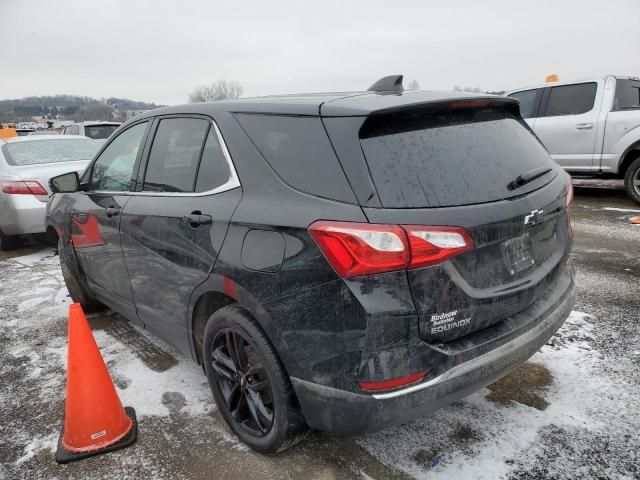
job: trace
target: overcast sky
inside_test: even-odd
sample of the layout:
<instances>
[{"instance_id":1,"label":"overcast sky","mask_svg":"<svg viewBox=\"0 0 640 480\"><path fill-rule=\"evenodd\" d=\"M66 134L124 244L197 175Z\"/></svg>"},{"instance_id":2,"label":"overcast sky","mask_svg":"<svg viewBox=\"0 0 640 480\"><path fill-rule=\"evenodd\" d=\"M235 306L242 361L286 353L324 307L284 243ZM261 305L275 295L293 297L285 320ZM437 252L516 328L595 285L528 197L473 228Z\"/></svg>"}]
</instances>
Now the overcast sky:
<instances>
[{"instance_id":1,"label":"overcast sky","mask_svg":"<svg viewBox=\"0 0 640 480\"><path fill-rule=\"evenodd\" d=\"M454 85L477 87L488 90L509 89L541 82L548 73L558 73L561 80L610 73L640 76L640 0L562 0L550 1L496 0L424 1L396 0L359 2L344 0L299 1L129 0L0 0L0 98L18 98L31 95L72 94L99 97L121 97L167 104L185 103L191 89L219 78L237 79L244 87L246 96L299 92L365 89L379 77L402 72L406 80L417 79L422 89L451 89Z\"/></svg>"}]
</instances>

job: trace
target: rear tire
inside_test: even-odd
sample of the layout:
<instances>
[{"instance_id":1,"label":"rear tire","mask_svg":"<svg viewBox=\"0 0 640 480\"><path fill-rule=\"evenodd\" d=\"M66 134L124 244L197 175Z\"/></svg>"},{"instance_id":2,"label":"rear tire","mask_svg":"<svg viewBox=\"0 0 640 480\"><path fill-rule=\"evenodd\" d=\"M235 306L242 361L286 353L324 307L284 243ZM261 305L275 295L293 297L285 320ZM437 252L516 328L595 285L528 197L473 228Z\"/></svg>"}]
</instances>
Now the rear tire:
<instances>
[{"instance_id":1,"label":"rear tire","mask_svg":"<svg viewBox=\"0 0 640 480\"><path fill-rule=\"evenodd\" d=\"M638 158L630 165L626 172L624 180L625 189L629 197L636 202L640 204L640 158Z\"/></svg>"},{"instance_id":2,"label":"rear tire","mask_svg":"<svg viewBox=\"0 0 640 480\"><path fill-rule=\"evenodd\" d=\"M92 298L90 294L76 278L73 274L68 266L68 262L67 255L62 242L61 237L58 241L58 249L59 259L64 281L72 301L80 304L86 313L96 312L106 308L102 303Z\"/></svg>"},{"instance_id":3,"label":"rear tire","mask_svg":"<svg viewBox=\"0 0 640 480\"><path fill-rule=\"evenodd\" d=\"M305 438L309 431L299 406L289 378L268 338L247 311L235 305L230 305L215 312L210 318L205 329L203 344L203 360L206 374L217 405L224 419L242 442L260 453L282 452Z\"/></svg>"},{"instance_id":4,"label":"rear tire","mask_svg":"<svg viewBox=\"0 0 640 480\"><path fill-rule=\"evenodd\" d=\"M10 236L3 234L5 233L0 232L0 251L7 251L16 249L20 246L20 242L18 236Z\"/></svg>"}]
</instances>

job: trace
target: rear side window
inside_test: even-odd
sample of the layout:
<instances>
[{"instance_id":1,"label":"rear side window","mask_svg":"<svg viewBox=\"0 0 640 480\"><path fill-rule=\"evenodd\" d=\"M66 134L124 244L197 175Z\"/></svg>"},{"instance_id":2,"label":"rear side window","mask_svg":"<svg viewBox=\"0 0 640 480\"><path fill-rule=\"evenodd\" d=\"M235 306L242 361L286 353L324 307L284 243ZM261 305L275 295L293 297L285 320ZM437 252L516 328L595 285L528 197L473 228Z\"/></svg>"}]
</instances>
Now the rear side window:
<instances>
[{"instance_id":1,"label":"rear side window","mask_svg":"<svg viewBox=\"0 0 640 480\"><path fill-rule=\"evenodd\" d=\"M502 109L480 108L467 108L458 110L424 111L426 110L372 116L364 124L360 131L361 144L382 204L388 208L415 208L457 206L489 202L524 194L545 184L554 177L552 173L515 190L511 190L506 186L520 175L534 168L545 166L553 167L553 163L545 149L529 130L511 113Z\"/></svg>"},{"instance_id":2,"label":"rear side window","mask_svg":"<svg viewBox=\"0 0 640 480\"><path fill-rule=\"evenodd\" d=\"M263 156L280 178L290 186L300 191L318 196L356 204L355 197L348 183L327 136L319 117L305 117L266 115L236 114L238 121Z\"/></svg>"},{"instance_id":3,"label":"rear side window","mask_svg":"<svg viewBox=\"0 0 640 480\"><path fill-rule=\"evenodd\" d=\"M94 139L105 139L109 137L118 127L118 125L93 125L91 126L85 126L84 131L85 136Z\"/></svg>"},{"instance_id":4,"label":"rear side window","mask_svg":"<svg viewBox=\"0 0 640 480\"><path fill-rule=\"evenodd\" d=\"M534 109L536 105L536 97L540 89L536 89L532 90L528 90L514 93L508 96L518 99L520 102L520 113L523 118L529 118L534 117L535 112Z\"/></svg>"},{"instance_id":5,"label":"rear side window","mask_svg":"<svg viewBox=\"0 0 640 480\"><path fill-rule=\"evenodd\" d=\"M616 82L616 90L613 108L613 110L621 110L640 109L640 80L630 80L618 79Z\"/></svg>"},{"instance_id":6,"label":"rear side window","mask_svg":"<svg viewBox=\"0 0 640 480\"><path fill-rule=\"evenodd\" d=\"M212 190L226 183L230 177L230 169L225 157L214 127L210 128L204 148L196 182L196 192L203 192Z\"/></svg>"},{"instance_id":7,"label":"rear side window","mask_svg":"<svg viewBox=\"0 0 640 480\"><path fill-rule=\"evenodd\" d=\"M143 191L176 192L194 192L197 171L204 142L211 122L203 119L187 118L171 118L161 120L159 124L153 141L145 174Z\"/></svg>"},{"instance_id":8,"label":"rear side window","mask_svg":"<svg viewBox=\"0 0 640 480\"><path fill-rule=\"evenodd\" d=\"M593 109L597 87L596 82L552 87L550 93L546 109L545 116L579 115Z\"/></svg>"}]
</instances>

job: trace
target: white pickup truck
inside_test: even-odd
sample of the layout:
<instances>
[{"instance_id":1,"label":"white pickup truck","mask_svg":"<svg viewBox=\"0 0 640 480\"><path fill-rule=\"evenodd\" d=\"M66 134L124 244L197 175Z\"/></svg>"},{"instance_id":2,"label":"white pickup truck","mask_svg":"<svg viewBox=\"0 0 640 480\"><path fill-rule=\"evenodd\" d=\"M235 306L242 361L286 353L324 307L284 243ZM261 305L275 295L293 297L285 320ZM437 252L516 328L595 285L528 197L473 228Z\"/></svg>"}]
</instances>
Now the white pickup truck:
<instances>
[{"instance_id":1,"label":"white pickup truck","mask_svg":"<svg viewBox=\"0 0 640 480\"><path fill-rule=\"evenodd\" d=\"M626 191L631 198L640 204L640 78L615 76L607 76L568 82L554 82L511 91L505 94L520 100L521 114L546 147L554 160L573 175L588 176L598 176L624 179Z\"/></svg>"}]
</instances>

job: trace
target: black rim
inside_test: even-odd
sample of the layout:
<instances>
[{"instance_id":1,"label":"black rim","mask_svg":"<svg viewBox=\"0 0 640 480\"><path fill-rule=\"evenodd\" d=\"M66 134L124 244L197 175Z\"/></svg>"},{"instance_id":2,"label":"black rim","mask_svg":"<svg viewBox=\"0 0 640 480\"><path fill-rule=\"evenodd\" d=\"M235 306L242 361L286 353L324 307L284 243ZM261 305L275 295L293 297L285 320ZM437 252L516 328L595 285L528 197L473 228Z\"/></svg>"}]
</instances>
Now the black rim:
<instances>
[{"instance_id":1,"label":"black rim","mask_svg":"<svg viewBox=\"0 0 640 480\"><path fill-rule=\"evenodd\" d=\"M636 170L635 175L631 178L632 187L635 191L636 195L640 196L640 168Z\"/></svg>"},{"instance_id":2,"label":"black rim","mask_svg":"<svg viewBox=\"0 0 640 480\"><path fill-rule=\"evenodd\" d=\"M216 374L216 385L223 398L225 408L238 426L252 435L260 437L267 435L273 426L274 406L272 388L262 362L245 336L237 330L225 329L217 334L213 342L211 353L211 365Z\"/></svg>"}]
</instances>

